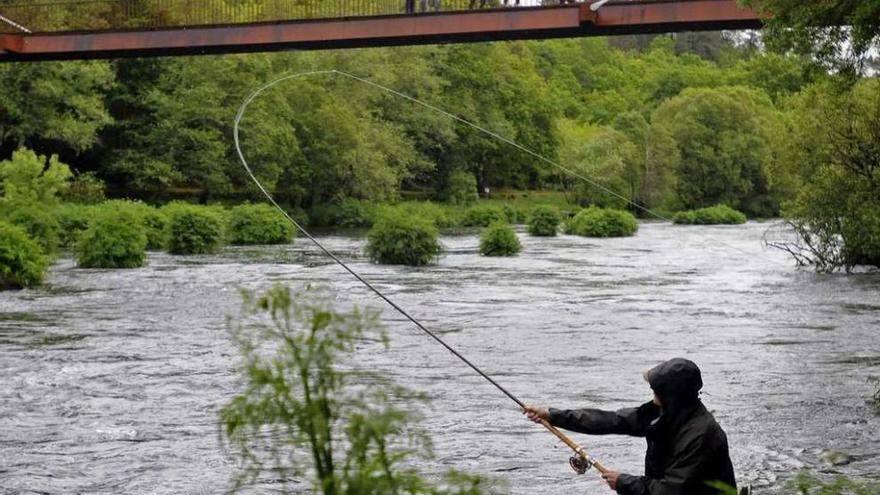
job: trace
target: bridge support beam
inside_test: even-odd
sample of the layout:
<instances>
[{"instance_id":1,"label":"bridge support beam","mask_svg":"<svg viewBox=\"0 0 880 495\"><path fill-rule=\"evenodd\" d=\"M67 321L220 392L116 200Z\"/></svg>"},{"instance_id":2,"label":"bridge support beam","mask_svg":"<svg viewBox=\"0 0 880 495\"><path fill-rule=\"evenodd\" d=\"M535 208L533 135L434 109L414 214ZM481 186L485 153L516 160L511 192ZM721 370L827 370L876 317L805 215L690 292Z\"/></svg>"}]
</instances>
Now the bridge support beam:
<instances>
[{"instance_id":1,"label":"bridge support beam","mask_svg":"<svg viewBox=\"0 0 880 495\"><path fill-rule=\"evenodd\" d=\"M86 32L42 34L0 34L0 61L82 59L234 53L296 49L322 49L526 39L534 39L660 32L755 28L761 25L756 12L738 9L735 0L696 0L670 1L645 0L606 4L594 13L587 4L546 7L518 8L411 15L296 21L257 24L171 28L162 30Z\"/></svg>"}]
</instances>

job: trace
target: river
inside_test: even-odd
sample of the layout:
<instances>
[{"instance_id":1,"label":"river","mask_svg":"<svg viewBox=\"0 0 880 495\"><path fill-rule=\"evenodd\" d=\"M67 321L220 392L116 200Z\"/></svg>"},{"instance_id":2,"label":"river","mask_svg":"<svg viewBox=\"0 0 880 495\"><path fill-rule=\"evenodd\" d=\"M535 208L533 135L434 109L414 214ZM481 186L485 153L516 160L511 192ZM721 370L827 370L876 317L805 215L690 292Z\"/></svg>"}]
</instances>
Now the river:
<instances>
[{"instance_id":1,"label":"river","mask_svg":"<svg viewBox=\"0 0 880 495\"><path fill-rule=\"evenodd\" d=\"M320 235L322 241L525 402L560 407L622 408L651 399L641 371L662 359L684 355L702 366L705 385L704 401L727 432L738 477L770 493L779 492L783 479L800 468L880 479L880 418L875 413L869 376L880 374L880 274L822 275L796 269L784 254L762 248L760 239L768 224L708 227L645 223L635 237L619 239L533 238L520 233L525 249L517 258L479 257L476 235L445 235L446 254L437 265L421 268L371 265L363 257L364 238L340 234ZM292 284L316 283L329 287L341 304L382 308L392 349L367 343L359 347L357 361L433 398L421 424L435 443L436 459L421 466L431 475L453 468L500 479L512 494L610 493L593 471L579 477L567 465L568 452L552 435L524 419L513 403L412 326L390 311L301 238L293 246L228 248L216 255L181 257L152 252L147 267L130 270L77 269L68 257L55 263L42 289L0 293L0 493L215 494L228 488L235 461L220 448L216 411L240 389L237 354L227 332L226 316L238 313L240 288L263 289L277 282ZM607 466L626 472L641 473L645 441L635 438L574 436ZM832 467L822 459L828 449L847 453L850 463Z\"/></svg>"}]
</instances>

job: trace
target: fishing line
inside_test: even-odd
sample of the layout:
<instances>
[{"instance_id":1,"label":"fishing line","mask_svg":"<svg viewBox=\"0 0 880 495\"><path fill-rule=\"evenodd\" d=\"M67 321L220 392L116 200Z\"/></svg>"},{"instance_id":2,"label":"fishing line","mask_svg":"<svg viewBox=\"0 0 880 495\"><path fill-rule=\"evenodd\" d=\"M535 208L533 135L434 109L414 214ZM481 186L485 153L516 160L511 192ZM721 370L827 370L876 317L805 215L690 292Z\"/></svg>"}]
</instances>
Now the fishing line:
<instances>
[{"instance_id":1,"label":"fishing line","mask_svg":"<svg viewBox=\"0 0 880 495\"><path fill-rule=\"evenodd\" d=\"M333 69L302 72L278 78L260 87L248 96L241 105L234 120L234 142L237 154L247 174L270 203L293 225L320 250L382 300L459 359L499 390L524 410L524 403L401 307L385 295L312 236L304 227L287 213L274 199L257 178L249 166L241 148L240 137L240 124L248 106L263 92L285 81L319 75L342 76L404 99L438 113L505 143L576 178L580 179L598 189L631 205L637 209L661 220L670 221L670 219L634 202L600 183L587 177L508 138L438 107L372 81L341 71ZM586 454L583 449L549 423L542 420L541 424L549 430L579 455L579 460L571 459L572 467L581 474L593 465L601 472L607 472L606 468ZM720 245L751 255L746 251L717 240Z\"/></svg>"},{"instance_id":2,"label":"fishing line","mask_svg":"<svg viewBox=\"0 0 880 495\"><path fill-rule=\"evenodd\" d=\"M249 96L241 105L234 121L234 140L237 153L247 173L267 199L274 206L306 237L324 253L374 293L425 333L448 350L516 403L520 408L525 409L525 404L443 340L406 311L385 295L330 251L317 240L301 225L295 220L280 206L263 186L253 173L245 158L240 146L239 129L240 122L249 104L264 91L281 82L291 79L320 74L340 74L352 77L348 74L333 70L328 71L314 71L296 74L280 78L263 86Z\"/></svg>"}]
</instances>

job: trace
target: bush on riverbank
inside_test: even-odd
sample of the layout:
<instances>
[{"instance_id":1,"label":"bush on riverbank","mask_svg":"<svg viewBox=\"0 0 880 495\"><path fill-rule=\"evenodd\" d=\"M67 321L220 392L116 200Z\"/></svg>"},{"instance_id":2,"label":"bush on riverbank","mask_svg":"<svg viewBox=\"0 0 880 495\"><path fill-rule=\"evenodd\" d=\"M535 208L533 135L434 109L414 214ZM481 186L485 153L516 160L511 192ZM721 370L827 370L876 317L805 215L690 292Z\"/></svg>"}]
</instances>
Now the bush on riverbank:
<instances>
[{"instance_id":1,"label":"bush on riverbank","mask_svg":"<svg viewBox=\"0 0 880 495\"><path fill-rule=\"evenodd\" d=\"M505 222L496 222L491 224L485 229L481 235L480 244L480 253L485 256L515 256L521 251L522 246L513 229L510 225Z\"/></svg>"},{"instance_id":2,"label":"bush on riverbank","mask_svg":"<svg viewBox=\"0 0 880 495\"><path fill-rule=\"evenodd\" d=\"M169 219L167 250L173 254L206 254L216 252L222 244L224 236L223 219L215 208L181 203L172 203L163 208Z\"/></svg>"},{"instance_id":3,"label":"bush on riverbank","mask_svg":"<svg viewBox=\"0 0 880 495\"><path fill-rule=\"evenodd\" d=\"M143 266L146 259L147 237L138 217L129 211L118 211L101 214L91 222L89 226L79 238L75 246L75 255L78 266L85 268L134 268Z\"/></svg>"},{"instance_id":4,"label":"bush on riverbank","mask_svg":"<svg viewBox=\"0 0 880 495\"><path fill-rule=\"evenodd\" d=\"M126 200L110 200L95 206L95 216L106 214L110 215L122 212L129 214L142 226L147 239L147 250L160 250L166 247L168 235L168 216L165 211L165 206L161 210L140 201ZM171 203L167 207L173 210L175 203Z\"/></svg>"},{"instance_id":5,"label":"bush on riverbank","mask_svg":"<svg viewBox=\"0 0 880 495\"><path fill-rule=\"evenodd\" d=\"M376 217L391 216L409 216L421 218L429 221L434 224L437 228L451 228L461 226L461 209L454 206L443 205L428 201L410 201L408 202L403 202L392 205L385 205L377 207L374 213Z\"/></svg>"},{"instance_id":6,"label":"bush on riverbank","mask_svg":"<svg viewBox=\"0 0 880 495\"><path fill-rule=\"evenodd\" d=\"M44 254L40 245L34 240L28 236L24 229L20 227L0 220L0 290L17 289L38 286L42 281L49 264L48 257Z\"/></svg>"},{"instance_id":7,"label":"bush on riverbank","mask_svg":"<svg viewBox=\"0 0 880 495\"><path fill-rule=\"evenodd\" d=\"M400 264L418 266L429 264L441 254L442 250L438 240L439 235L435 226L427 220L421 218L408 216L382 216L376 222L368 234L367 255L374 262L382 264Z\"/></svg>"},{"instance_id":8,"label":"bush on riverbank","mask_svg":"<svg viewBox=\"0 0 880 495\"><path fill-rule=\"evenodd\" d=\"M558 231L558 226L561 220L558 211L553 207L542 205L534 208L530 214L527 227L530 235L537 236L556 236Z\"/></svg>"},{"instance_id":9,"label":"bush on riverbank","mask_svg":"<svg viewBox=\"0 0 880 495\"><path fill-rule=\"evenodd\" d=\"M370 227L374 221L374 208L372 204L359 200L347 198L337 202L318 205L309 212L309 216L312 226L323 227L356 228Z\"/></svg>"},{"instance_id":10,"label":"bush on riverbank","mask_svg":"<svg viewBox=\"0 0 880 495\"><path fill-rule=\"evenodd\" d=\"M43 206L34 203L28 204L17 205L11 208L6 217L9 222L22 228L28 236L37 242L41 247L43 252L52 257L57 251L59 244L59 235L60 227L58 222L54 216Z\"/></svg>"},{"instance_id":11,"label":"bush on riverbank","mask_svg":"<svg viewBox=\"0 0 880 495\"><path fill-rule=\"evenodd\" d=\"M720 204L715 206L693 210L679 212L674 215L673 220L675 224L713 225L722 224L744 224L747 220L746 216L742 213L724 204Z\"/></svg>"},{"instance_id":12,"label":"bush on riverbank","mask_svg":"<svg viewBox=\"0 0 880 495\"><path fill-rule=\"evenodd\" d=\"M576 235L590 237L622 237L634 235L638 228L638 222L633 215L625 211L620 210L590 207L583 210L570 220L567 226L567 233Z\"/></svg>"},{"instance_id":13,"label":"bush on riverbank","mask_svg":"<svg viewBox=\"0 0 880 495\"><path fill-rule=\"evenodd\" d=\"M291 242L295 232L292 224L274 207L264 203L258 204L243 204L232 208L229 213L231 219L229 225L229 243L235 245L283 244Z\"/></svg>"},{"instance_id":14,"label":"bush on riverbank","mask_svg":"<svg viewBox=\"0 0 880 495\"><path fill-rule=\"evenodd\" d=\"M71 248L75 245L78 238L89 226L89 219L91 215L91 208L85 205L70 203L66 203L59 206L54 213L59 226L59 246L63 248Z\"/></svg>"},{"instance_id":15,"label":"bush on riverbank","mask_svg":"<svg viewBox=\"0 0 880 495\"><path fill-rule=\"evenodd\" d=\"M494 222L501 221L508 222L508 216L502 207L487 205L475 205L466 210L462 219L462 226L469 227L486 227Z\"/></svg>"}]
</instances>

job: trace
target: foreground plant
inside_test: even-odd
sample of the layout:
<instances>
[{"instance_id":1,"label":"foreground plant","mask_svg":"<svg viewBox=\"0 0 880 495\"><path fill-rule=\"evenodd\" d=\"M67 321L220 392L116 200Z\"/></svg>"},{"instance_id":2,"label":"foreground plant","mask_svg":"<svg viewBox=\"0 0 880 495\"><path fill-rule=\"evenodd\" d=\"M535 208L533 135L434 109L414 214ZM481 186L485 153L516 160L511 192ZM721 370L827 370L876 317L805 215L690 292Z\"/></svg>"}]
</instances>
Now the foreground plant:
<instances>
[{"instance_id":1,"label":"foreground plant","mask_svg":"<svg viewBox=\"0 0 880 495\"><path fill-rule=\"evenodd\" d=\"M287 287L276 286L260 296L245 290L243 316L232 326L232 336L242 355L244 390L220 411L221 436L239 460L233 491L258 483L262 475L271 476L272 489L288 493L302 493L304 481L312 484L315 491L326 495L349 494L480 494L481 480L458 474L439 487L427 481L412 468L403 466L404 461L412 457L424 458L430 454L430 445L426 437L410 425L411 413L394 405L424 399L421 395L397 386L376 375L357 370L352 364L355 344L369 335L387 344L387 339L378 326L375 314L357 311L343 312L335 310L319 292L309 291L294 293Z\"/></svg>"}]
</instances>

